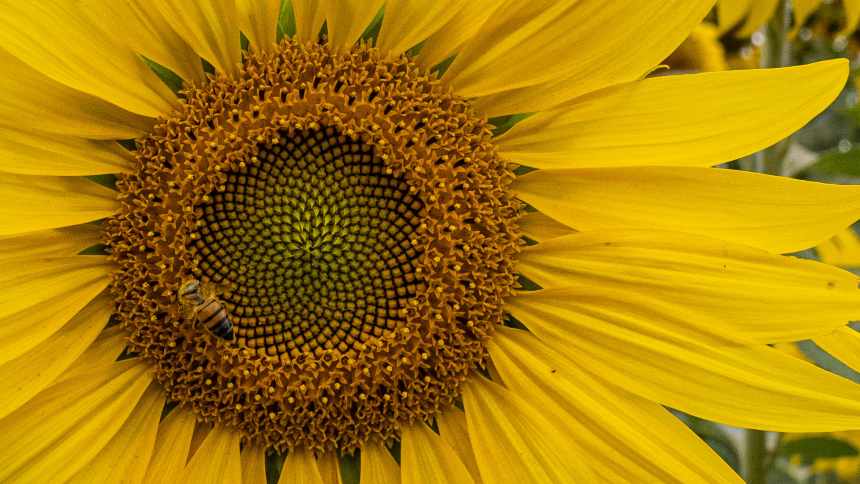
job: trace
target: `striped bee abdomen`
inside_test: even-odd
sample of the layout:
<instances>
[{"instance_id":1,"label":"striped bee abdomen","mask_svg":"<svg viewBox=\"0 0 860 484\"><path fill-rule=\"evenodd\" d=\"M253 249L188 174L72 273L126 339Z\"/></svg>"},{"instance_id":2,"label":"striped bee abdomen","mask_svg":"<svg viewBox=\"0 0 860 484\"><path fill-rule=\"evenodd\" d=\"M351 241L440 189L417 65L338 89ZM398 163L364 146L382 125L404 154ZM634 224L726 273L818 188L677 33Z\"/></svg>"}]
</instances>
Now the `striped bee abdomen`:
<instances>
[{"instance_id":1,"label":"striped bee abdomen","mask_svg":"<svg viewBox=\"0 0 860 484\"><path fill-rule=\"evenodd\" d=\"M211 297L197 307L197 318L200 323L215 335L221 338L229 340L233 338L233 326L228 317L226 309L223 306L216 298Z\"/></svg>"}]
</instances>

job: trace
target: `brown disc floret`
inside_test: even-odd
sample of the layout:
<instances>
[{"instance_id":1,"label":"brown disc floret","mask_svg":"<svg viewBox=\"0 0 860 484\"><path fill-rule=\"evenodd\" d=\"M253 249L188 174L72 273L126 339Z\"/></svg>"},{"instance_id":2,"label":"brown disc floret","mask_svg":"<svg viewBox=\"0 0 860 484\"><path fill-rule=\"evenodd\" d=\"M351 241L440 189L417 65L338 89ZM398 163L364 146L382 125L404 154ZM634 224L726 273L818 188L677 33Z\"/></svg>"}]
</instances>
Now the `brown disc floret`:
<instances>
[{"instance_id":1,"label":"brown disc floret","mask_svg":"<svg viewBox=\"0 0 860 484\"><path fill-rule=\"evenodd\" d=\"M404 57L391 59L366 46L335 54L325 46L284 41L273 54L249 53L238 77L215 76L206 85L187 88L182 106L138 143L136 173L121 176L118 185L122 210L106 224L108 246L119 268L112 286L120 322L129 333L131 349L154 362L157 378L173 400L196 412L201 419L229 424L249 439L278 450L303 446L314 449L351 451L369 438L395 439L399 426L418 419L427 420L457 400L461 383L486 360L485 343L503 317L503 301L514 285L513 259L519 247L515 221L519 208L507 189L514 175L496 153L488 124L435 78ZM191 278L212 286L236 328L234 340L219 339L183 310L176 292Z\"/></svg>"}]
</instances>

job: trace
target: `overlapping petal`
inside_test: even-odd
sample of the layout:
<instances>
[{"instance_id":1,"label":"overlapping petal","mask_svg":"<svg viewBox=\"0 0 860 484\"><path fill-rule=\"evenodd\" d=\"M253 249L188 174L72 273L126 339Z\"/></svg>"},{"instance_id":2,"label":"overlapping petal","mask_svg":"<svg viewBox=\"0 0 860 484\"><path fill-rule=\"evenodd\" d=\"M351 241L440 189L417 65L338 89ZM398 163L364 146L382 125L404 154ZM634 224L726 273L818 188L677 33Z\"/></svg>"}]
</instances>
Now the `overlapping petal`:
<instances>
[{"instance_id":1,"label":"overlapping petal","mask_svg":"<svg viewBox=\"0 0 860 484\"><path fill-rule=\"evenodd\" d=\"M385 14L376 45L384 51L397 55L415 46L441 29L464 8L468 0L450 0L446 2L439 2L435 0L387 0Z\"/></svg>"},{"instance_id":2,"label":"overlapping petal","mask_svg":"<svg viewBox=\"0 0 860 484\"><path fill-rule=\"evenodd\" d=\"M800 340L826 334L860 317L860 294L857 275L819 262L771 254L762 250L713 239L680 233L636 230L575 234L550 240L525 249L517 259L518 271L544 288L585 287L619 289L640 295L642 304L666 302L688 309L687 321L689 325L717 331L740 342L771 343ZM718 328L709 327L717 320Z\"/></svg>"},{"instance_id":3,"label":"overlapping petal","mask_svg":"<svg viewBox=\"0 0 860 484\"><path fill-rule=\"evenodd\" d=\"M458 457L455 451L445 441L422 422L418 422L403 429L401 439L401 483L406 484L416 484L430 482L441 484L473 484L474 482L465 466Z\"/></svg>"},{"instance_id":4,"label":"overlapping petal","mask_svg":"<svg viewBox=\"0 0 860 484\"><path fill-rule=\"evenodd\" d=\"M154 447L154 451L147 468L144 482L163 482L167 483L178 482L182 477L189 454L192 436L194 432L196 420L195 415L191 412L176 408L160 422Z\"/></svg>"},{"instance_id":5,"label":"overlapping petal","mask_svg":"<svg viewBox=\"0 0 860 484\"><path fill-rule=\"evenodd\" d=\"M206 437L200 447L191 458L185 469L182 481L193 484L230 484L241 482L240 435L236 432L221 426L216 426Z\"/></svg>"},{"instance_id":6,"label":"overlapping petal","mask_svg":"<svg viewBox=\"0 0 860 484\"><path fill-rule=\"evenodd\" d=\"M860 215L860 186L823 184L733 170L689 167L631 167L536 171L518 178L512 188L521 199L548 215L577 230L632 228L678 231L708 236L780 253L793 252L814 246L853 223Z\"/></svg>"},{"instance_id":7,"label":"overlapping petal","mask_svg":"<svg viewBox=\"0 0 860 484\"><path fill-rule=\"evenodd\" d=\"M768 147L799 129L828 106L844 87L847 76L847 60L839 59L804 66L779 69L735 71L656 77L599 91L552 110L537 114L521 122L496 140L501 153L513 161L537 168L550 169L646 165L709 166L737 159Z\"/></svg>"},{"instance_id":8,"label":"overlapping petal","mask_svg":"<svg viewBox=\"0 0 860 484\"><path fill-rule=\"evenodd\" d=\"M361 450L360 479L360 484L400 484L400 467L385 447L381 442L370 442L363 445Z\"/></svg>"},{"instance_id":9,"label":"overlapping petal","mask_svg":"<svg viewBox=\"0 0 860 484\"><path fill-rule=\"evenodd\" d=\"M28 258L32 259L52 257L64 257L76 255L85 249L100 244L102 235L101 228L98 224L84 224L74 226L0 237L0 262L5 262L12 259Z\"/></svg>"},{"instance_id":10,"label":"overlapping petal","mask_svg":"<svg viewBox=\"0 0 860 484\"><path fill-rule=\"evenodd\" d=\"M125 172L132 171L133 154L115 142L90 140L78 137L57 134L37 133L29 129L12 127L0 127L0 171L31 175L75 176Z\"/></svg>"},{"instance_id":11,"label":"overlapping petal","mask_svg":"<svg viewBox=\"0 0 860 484\"><path fill-rule=\"evenodd\" d=\"M248 38L254 49L261 50L269 50L274 47L278 34L277 29L281 8L281 0L236 0L236 5L239 24L242 30Z\"/></svg>"},{"instance_id":12,"label":"overlapping petal","mask_svg":"<svg viewBox=\"0 0 860 484\"><path fill-rule=\"evenodd\" d=\"M303 448L299 448L291 451L288 455L277 484L325 484L320 473L316 460L312 452Z\"/></svg>"},{"instance_id":13,"label":"overlapping petal","mask_svg":"<svg viewBox=\"0 0 860 484\"><path fill-rule=\"evenodd\" d=\"M326 17L326 22L329 40L329 44L338 49L350 48L366 29L385 3L385 0L321 0Z\"/></svg>"}]
</instances>

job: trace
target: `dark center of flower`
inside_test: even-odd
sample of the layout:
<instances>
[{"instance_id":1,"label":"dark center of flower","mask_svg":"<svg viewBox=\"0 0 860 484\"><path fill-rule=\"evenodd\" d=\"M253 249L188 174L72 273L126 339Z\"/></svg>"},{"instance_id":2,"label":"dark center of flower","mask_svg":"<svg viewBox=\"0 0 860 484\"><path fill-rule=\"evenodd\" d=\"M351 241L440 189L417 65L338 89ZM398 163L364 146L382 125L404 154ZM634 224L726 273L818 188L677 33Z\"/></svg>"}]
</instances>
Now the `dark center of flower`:
<instances>
[{"instance_id":1,"label":"dark center of flower","mask_svg":"<svg viewBox=\"0 0 860 484\"><path fill-rule=\"evenodd\" d=\"M292 137L276 137L273 144L261 146L255 162L228 174L223 191L216 191L203 209L203 224L193 250L200 258L198 277L231 287L222 297L236 326L238 344L274 357L295 358L306 352L320 355L322 351L336 349L345 354L356 354L356 346L397 328L410 298L415 298L423 284L415 272L420 253L412 244L411 236L420 226L423 205L404 178L387 173L385 163L375 154L372 147L330 129L301 130Z\"/></svg>"},{"instance_id":2,"label":"dark center of flower","mask_svg":"<svg viewBox=\"0 0 860 484\"><path fill-rule=\"evenodd\" d=\"M507 188L514 175L496 153L488 124L436 79L405 58L387 59L367 46L336 54L323 45L286 42L273 54L248 53L239 78L217 77L184 91L184 104L138 143L136 172L119 178L121 212L106 224L107 240L118 268L113 285L119 320L129 334L130 348L153 362L157 378L171 399L196 412L201 419L228 424L249 439L280 451L300 445L319 450L351 451L367 440L396 438L401 424L431 418L458 399L460 384L486 360L485 342L503 318L503 301L514 285L513 259L518 250L517 205ZM207 308L190 312L184 292L192 280L215 290ZM212 316L224 315L234 326L232 340L211 329Z\"/></svg>"}]
</instances>

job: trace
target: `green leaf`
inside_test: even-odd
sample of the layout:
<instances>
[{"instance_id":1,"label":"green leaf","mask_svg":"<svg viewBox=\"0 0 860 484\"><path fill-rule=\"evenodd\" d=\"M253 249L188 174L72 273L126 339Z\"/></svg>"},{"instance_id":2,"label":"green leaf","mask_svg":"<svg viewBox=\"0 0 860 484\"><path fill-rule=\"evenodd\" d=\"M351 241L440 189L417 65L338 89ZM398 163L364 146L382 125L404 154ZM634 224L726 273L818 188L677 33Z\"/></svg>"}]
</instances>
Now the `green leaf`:
<instances>
[{"instance_id":1,"label":"green leaf","mask_svg":"<svg viewBox=\"0 0 860 484\"><path fill-rule=\"evenodd\" d=\"M810 437L783 443L778 452L781 456L790 457L799 455L804 463L809 464L813 463L816 459L828 458L853 457L858 455L858 451L853 445L846 441L826 436L819 436L815 437Z\"/></svg>"},{"instance_id":2,"label":"green leaf","mask_svg":"<svg viewBox=\"0 0 860 484\"><path fill-rule=\"evenodd\" d=\"M278 24L278 41L285 37L291 37L295 35L296 31L296 26L294 14L291 2L288 0L282 0L281 9Z\"/></svg>"},{"instance_id":3,"label":"green leaf","mask_svg":"<svg viewBox=\"0 0 860 484\"><path fill-rule=\"evenodd\" d=\"M353 455L342 455L340 458L340 467L342 484L360 484L360 451L356 451Z\"/></svg>"},{"instance_id":4,"label":"green leaf","mask_svg":"<svg viewBox=\"0 0 860 484\"><path fill-rule=\"evenodd\" d=\"M860 149L852 149L846 152L835 151L822 154L818 162L808 169L813 173L817 175L844 177L844 176L860 178Z\"/></svg>"}]
</instances>

